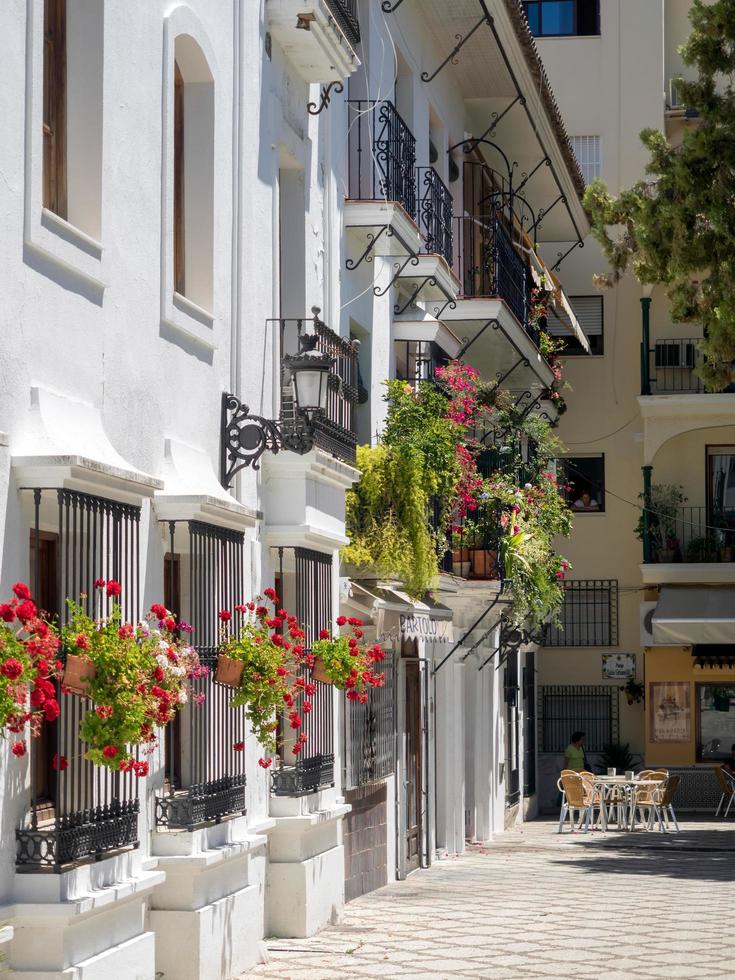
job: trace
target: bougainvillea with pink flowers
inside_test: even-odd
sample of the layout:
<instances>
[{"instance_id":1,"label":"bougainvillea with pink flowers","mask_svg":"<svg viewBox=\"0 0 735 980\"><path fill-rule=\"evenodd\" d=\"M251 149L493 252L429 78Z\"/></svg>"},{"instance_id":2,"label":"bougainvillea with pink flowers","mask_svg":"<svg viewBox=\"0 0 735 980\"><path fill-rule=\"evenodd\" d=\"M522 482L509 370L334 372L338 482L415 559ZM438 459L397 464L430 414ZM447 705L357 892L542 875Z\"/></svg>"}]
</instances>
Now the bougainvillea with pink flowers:
<instances>
[{"instance_id":1,"label":"bougainvillea with pink flowers","mask_svg":"<svg viewBox=\"0 0 735 980\"><path fill-rule=\"evenodd\" d=\"M19 759L27 753L26 735L38 736L44 723L54 723L59 716L59 708L54 680L62 667L57 657L59 642L57 635L38 610L25 583L19 582L12 586L13 598L0 604L0 734L14 738L10 750Z\"/></svg>"}]
</instances>

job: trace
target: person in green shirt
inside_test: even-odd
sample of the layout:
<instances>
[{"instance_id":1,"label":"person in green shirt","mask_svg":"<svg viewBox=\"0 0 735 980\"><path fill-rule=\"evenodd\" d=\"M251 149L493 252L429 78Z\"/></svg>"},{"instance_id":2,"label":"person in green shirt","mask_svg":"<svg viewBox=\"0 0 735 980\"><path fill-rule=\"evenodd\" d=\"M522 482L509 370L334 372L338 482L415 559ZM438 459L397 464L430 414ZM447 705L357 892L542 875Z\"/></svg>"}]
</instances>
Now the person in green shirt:
<instances>
[{"instance_id":1,"label":"person in green shirt","mask_svg":"<svg viewBox=\"0 0 735 980\"><path fill-rule=\"evenodd\" d=\"M564 768L580 772L586 769L586 764L584 748L585 733L581 731L576 731L571 736L570 743L565 750L564 755Z\"/></svg>"}]
</instances>

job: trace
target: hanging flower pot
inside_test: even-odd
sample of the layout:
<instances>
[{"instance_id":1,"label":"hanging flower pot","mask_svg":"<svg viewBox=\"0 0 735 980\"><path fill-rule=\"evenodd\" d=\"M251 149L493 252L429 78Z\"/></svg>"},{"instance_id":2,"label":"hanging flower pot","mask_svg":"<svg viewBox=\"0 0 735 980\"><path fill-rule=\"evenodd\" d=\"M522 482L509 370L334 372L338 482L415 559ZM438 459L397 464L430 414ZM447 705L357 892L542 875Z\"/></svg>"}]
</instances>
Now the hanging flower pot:
<instances>
[{"instance_id":1,"label":"hanging flower pot","mask_svg":"<svg viewBox=\"0 0 735 980\"><path fill-rule=\"evenodd\" d=\"M245 663L241 660L234 659L224 654L218 654L214 680L218 683L231 688L239 688L241 684Z\"/></svg>"},{"instance_id":2,"label":"hanging flower pot","mask_svg":"<svg viewBox=\"0 0 735 980\"><path fill-rule=\"evenodd\" d=\"M320 657L315 657L313 668L311 670L311 675L313 679L324 684L333 685L333 681L326 669L323 659Z\"/></svg>"},{"instance_id":3,"label":"hanging flower pot","mask_svg":"<svg viewBox=\"0 0 735 980\"><path fill-rule=\"evenodd\" d=\"M70 692L82 696L88 696L90 687L90 683L96 676L96 668L93 662L87 657L74 654L67 654L62 681L62 686Z\"/></svg>"}]
</instances>

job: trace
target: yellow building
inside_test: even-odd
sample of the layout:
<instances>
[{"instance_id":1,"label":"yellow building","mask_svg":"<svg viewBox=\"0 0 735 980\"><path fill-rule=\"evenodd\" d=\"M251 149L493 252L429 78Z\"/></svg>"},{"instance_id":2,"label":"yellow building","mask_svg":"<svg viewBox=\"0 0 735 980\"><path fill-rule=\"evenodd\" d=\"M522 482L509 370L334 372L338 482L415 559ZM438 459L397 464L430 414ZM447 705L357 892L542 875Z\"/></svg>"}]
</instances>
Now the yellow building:
<instances>
[{"instance_id":1,"label":"yellow building","mask_svg":"<svg viewBox=\"0 0 735 980\"><path fill-rule=\"evenodd\" d=\"M559 433L567 449L565 468L576 527L565 549L573 564L563 612L564 631L550 630L539 663L540 805L552 806L563 749L573 729L585 729L589 758L599 763L607 743L627 744L638 762L683 768L682 805L707 807L716 803L717 788L711 768L730 754L735 731L735 393L706 394L696 374L700 328L673 323L664 288L644 289L629 275L613 290L599 293L592 276L607 269L599 248L591 237L561 264L569 297L593 348L590 357L568 345L564 362L570 412L561 419ZM646 126L664 130L674 142L697 120L680 102L675 79L686 72L677 50L689 33L689 0L661 0L643 4L636 0L576 0L572 3L535 0L524 5L586 180L601 176L614 194L643 175L647 157L638 135ZM654 519L646 548L636 532L641 516L641 494L649 485Z\"/></svg>"}]
</instances>

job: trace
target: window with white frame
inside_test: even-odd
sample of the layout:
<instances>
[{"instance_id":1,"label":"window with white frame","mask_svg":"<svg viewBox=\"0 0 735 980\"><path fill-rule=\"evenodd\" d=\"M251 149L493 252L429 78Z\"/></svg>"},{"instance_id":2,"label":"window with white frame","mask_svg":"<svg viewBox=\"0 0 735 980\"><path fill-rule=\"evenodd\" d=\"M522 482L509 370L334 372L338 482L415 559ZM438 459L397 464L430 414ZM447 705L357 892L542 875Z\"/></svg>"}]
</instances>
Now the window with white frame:
<instances>
[{"instance_id":1,"label":"window with white frame","mask_svg":"<svg viewBox=\"0 0 735 980\"><path fill-rule=\"evenodd\" d=\"M601 176L601 145L600 136L596 135L571 136L571 145L586 184Z\"/></svg>"}]
</instances>

